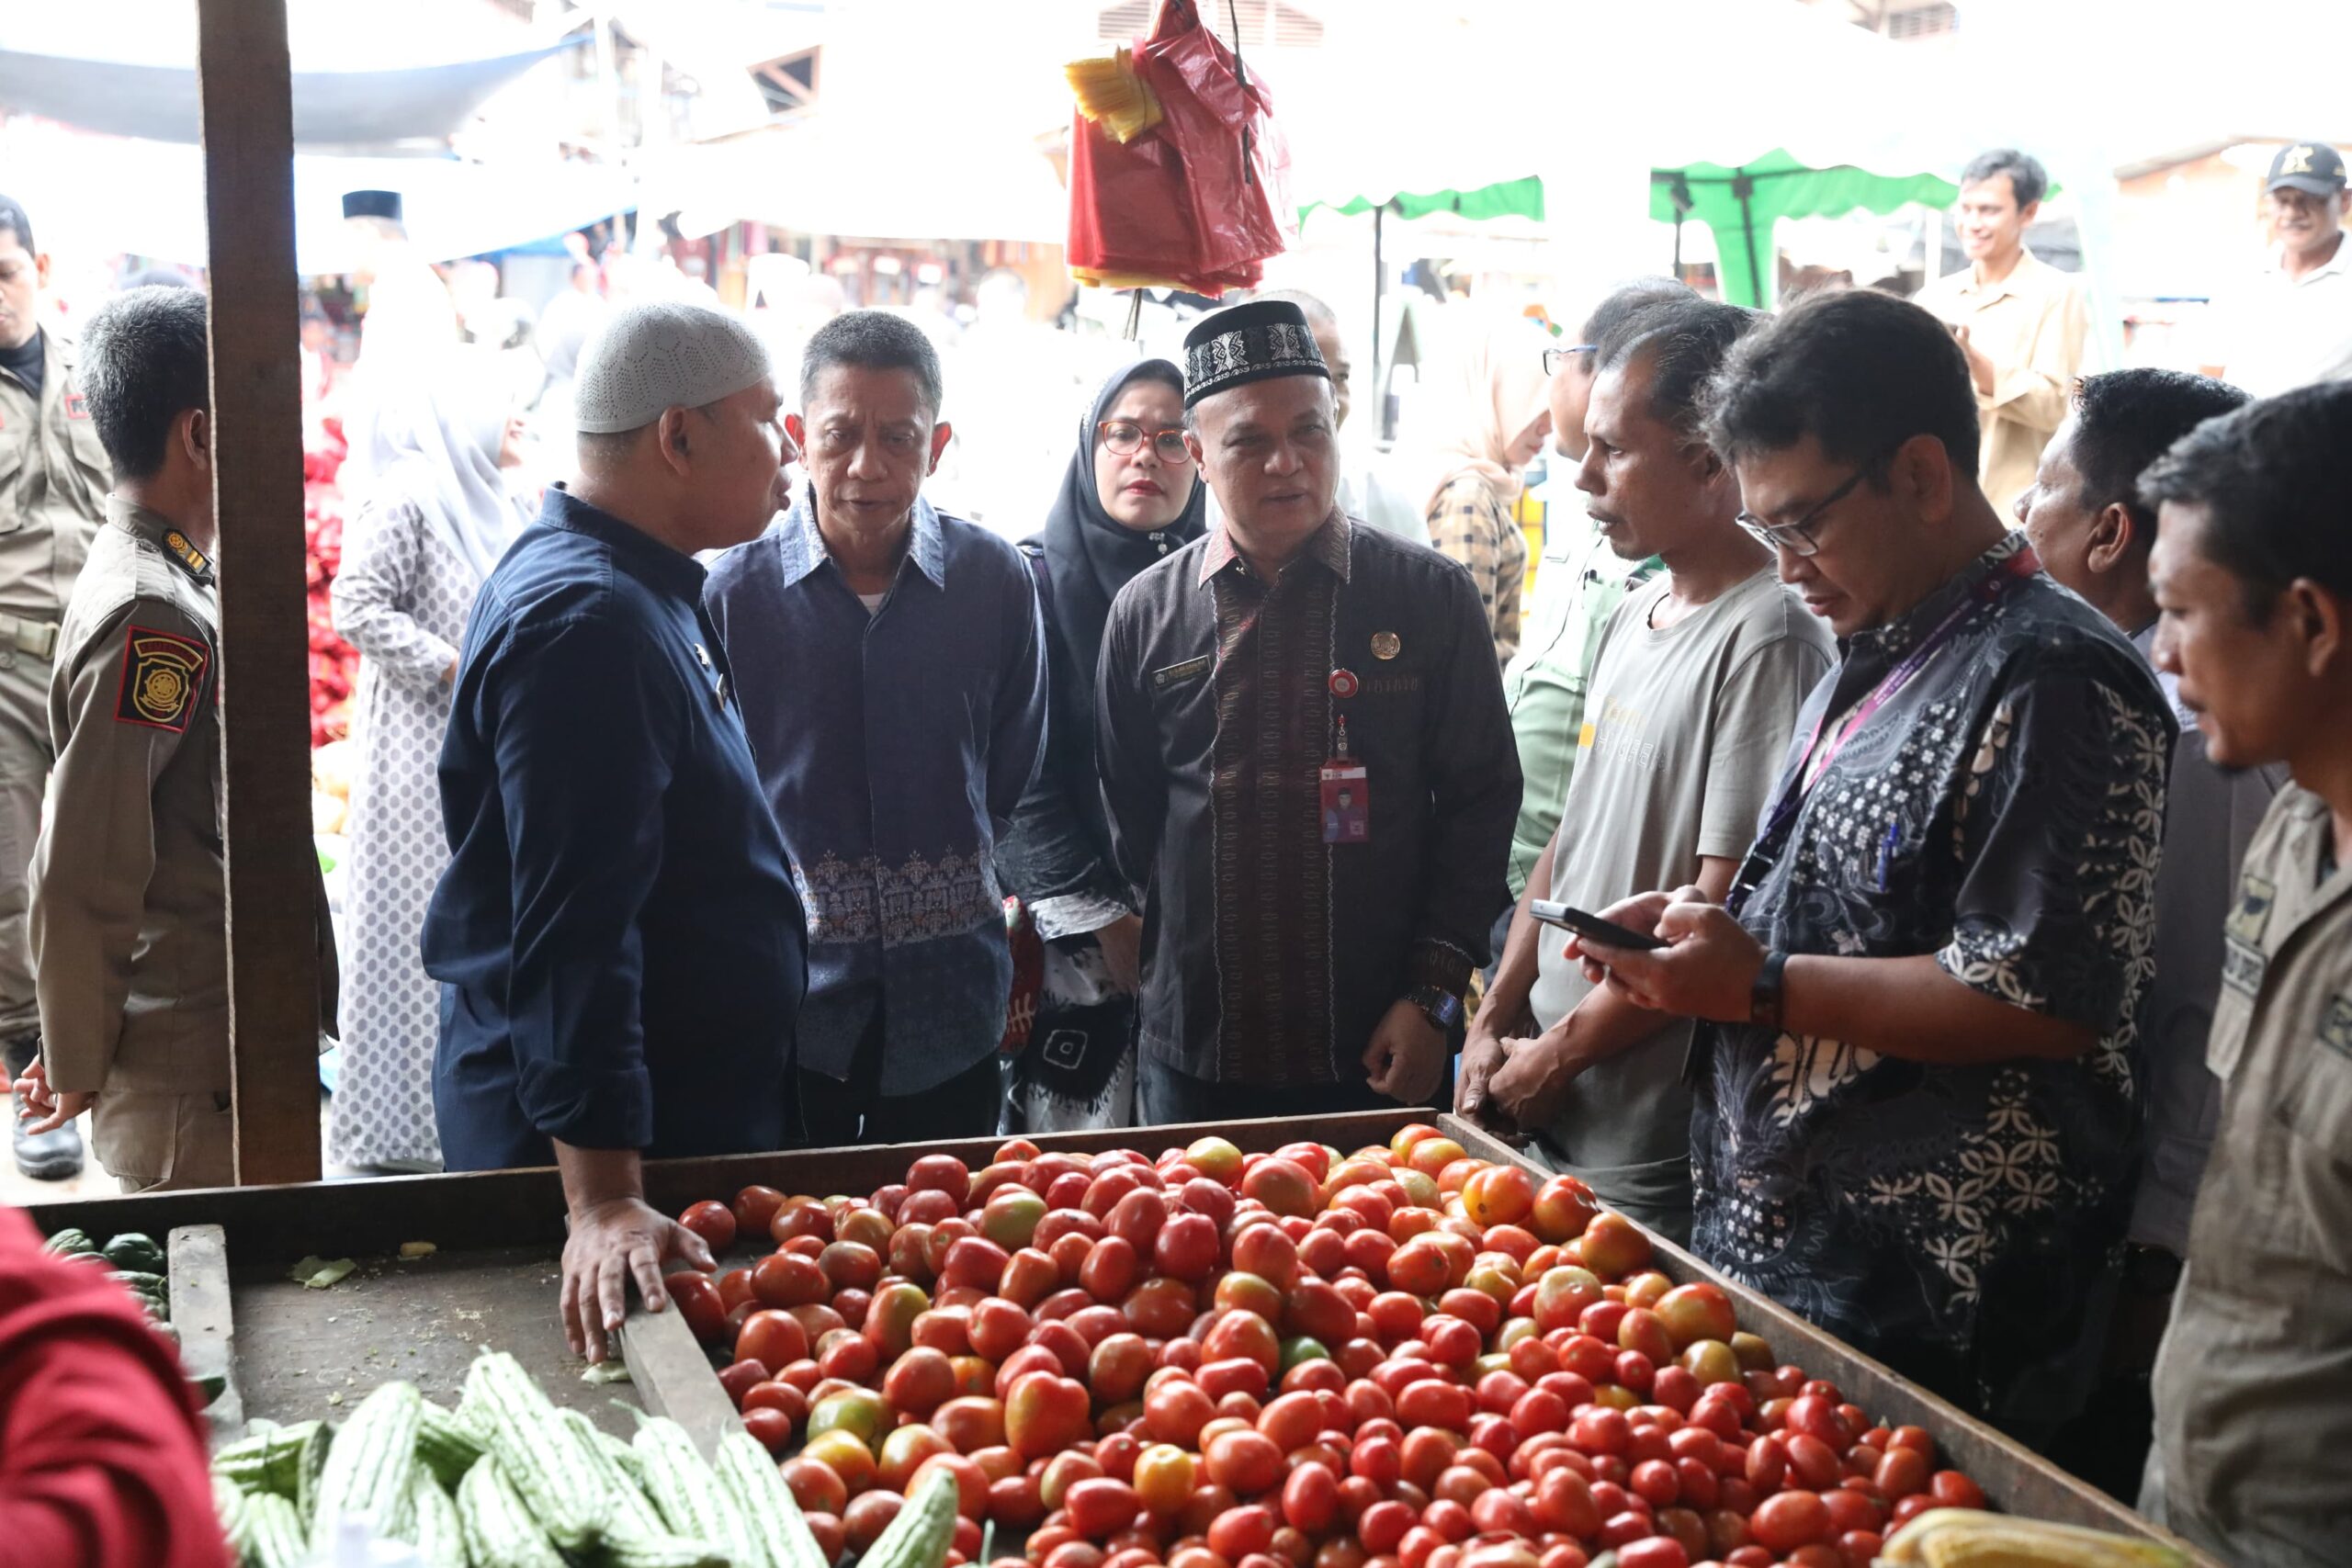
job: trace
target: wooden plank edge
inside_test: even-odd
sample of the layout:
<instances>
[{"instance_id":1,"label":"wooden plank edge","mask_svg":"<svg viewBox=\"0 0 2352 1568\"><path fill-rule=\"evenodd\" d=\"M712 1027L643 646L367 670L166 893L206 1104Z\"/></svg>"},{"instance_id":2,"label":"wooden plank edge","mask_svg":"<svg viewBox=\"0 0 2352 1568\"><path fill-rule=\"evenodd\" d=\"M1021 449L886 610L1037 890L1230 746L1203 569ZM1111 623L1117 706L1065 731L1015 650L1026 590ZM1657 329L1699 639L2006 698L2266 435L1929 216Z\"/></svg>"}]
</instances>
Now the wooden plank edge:
<instances>
[{"instance_id":1,"label":"wooden plank edge","mask_svg":"<svg viewBox=\"0 0 2352 1568\"><path fill-rule=\"evenodd\" d=\"M2183 1553L2201 1568L2226 1568L2181 1538L1759 1292L1735 1280L1676 1244L1644 1228L1662 1271L1678 1282L1705 1280L1724 1289L1736 1302L1743 1329L1762 1334L1786 1360L1805 1362L1805 1356L1787 1353L1792 1343L1838 1367L1842 1392L1874 1416L1927 1428L1946 1458L1986 1486L1987 1495L2007 1512L2158 1541ZM1542 1178L1555 1174L1551 1167L1450 1111L1438 1124L1468 1152L1484 1158L1514 1162ZM2006 1495L1996 1494L1994 1482L2017 1478L2026 1485Z\"/></svg>"},{"instance_id":2,"label":"wooden plank edge","mask_svg":"<svg viewBox=\"0 0 2352 1568\"><path fill-rule=\"evenodd\" d=\"M205 1409L210 1448L216 1450L243 1435L244 1414L236 1377L232 1304L228 1269L225 1231L218 1224L173 1227L166 1238L167 1286L173 1325L178 1336L182 1365L192 1379L221 1376L224 1388Z\"/></svg>"},{"instance_id":3,"label":"wooden plank edge","mask_svg":"<svg viewBox=\"0 0 2352 1568\"><path fill-rule=\"evenodd\" d=\"M618 1335L621 1354L645 1410L679 1423L705 1458L715 1461L719 1440L729 1432L746 1430L703 1349L675 1307L650 1313L639 1303L631 1306Z\"/></svg>"}]
</instances>

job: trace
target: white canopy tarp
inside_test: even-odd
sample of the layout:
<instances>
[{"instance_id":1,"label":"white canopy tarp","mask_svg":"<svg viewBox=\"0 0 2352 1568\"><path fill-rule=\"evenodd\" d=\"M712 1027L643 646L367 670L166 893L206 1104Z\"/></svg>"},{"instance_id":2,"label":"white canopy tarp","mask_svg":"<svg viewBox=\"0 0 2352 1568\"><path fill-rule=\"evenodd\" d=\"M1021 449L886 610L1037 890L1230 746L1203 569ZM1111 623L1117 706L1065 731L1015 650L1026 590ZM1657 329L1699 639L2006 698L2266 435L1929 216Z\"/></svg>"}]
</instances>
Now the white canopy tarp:
<instances>
[{"instance_id":1,"label":"white canopy tarp","mask_svg":"<svg viewBox=\"0 0 2352 1568\"><path fill-rule=\"evenodd\" d=\"M491 166L432 158L351 158L298 152L294 171L298 270L308 276L347 271L356 257L342 215L342 195L354 189L389 189L401 193L408 232L425 259L439 262L505 249L574 230L635 206L634 185L627 172L608 165L560 162ZM5 147L12 194L24 203L46 250L89 254L131 254L187 265L203 265L207 250L202 154L193 146L83 135L19 121L11 125Z\"/></svg>"}]
</instances>

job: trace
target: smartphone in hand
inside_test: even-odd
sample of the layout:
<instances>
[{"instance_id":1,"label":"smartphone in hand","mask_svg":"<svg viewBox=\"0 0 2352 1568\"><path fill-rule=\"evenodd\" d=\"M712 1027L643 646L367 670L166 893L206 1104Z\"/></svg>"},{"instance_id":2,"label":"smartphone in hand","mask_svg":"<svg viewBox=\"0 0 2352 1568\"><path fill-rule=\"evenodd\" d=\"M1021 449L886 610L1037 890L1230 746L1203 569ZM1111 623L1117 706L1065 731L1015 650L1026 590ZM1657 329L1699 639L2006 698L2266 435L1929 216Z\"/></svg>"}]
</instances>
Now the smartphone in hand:
<instances>
[{"instance_id":1,"label":"smartphone in hand","mask_svg":"<svg viewBox=\"0 0 2352 1568\"><path fill-rule=\"evenodd\" d=\"M1639 951L1658 950L1668 945L1657 939L1557 901L1538 899L1530 901L1529 911L1533 919L1598 942Z\"/></svg>"}]
</instances>

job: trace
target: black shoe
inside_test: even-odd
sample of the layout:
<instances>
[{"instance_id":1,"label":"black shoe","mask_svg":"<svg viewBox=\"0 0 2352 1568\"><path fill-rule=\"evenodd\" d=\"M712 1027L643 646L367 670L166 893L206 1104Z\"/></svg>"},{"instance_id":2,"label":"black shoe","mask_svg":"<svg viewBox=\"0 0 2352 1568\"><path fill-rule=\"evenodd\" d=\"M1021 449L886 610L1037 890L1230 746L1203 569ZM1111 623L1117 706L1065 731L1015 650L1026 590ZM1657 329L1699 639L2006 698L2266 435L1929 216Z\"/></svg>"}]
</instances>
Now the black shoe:
<instances>
[{"instance_id":1,"label":"black shoe","mask_svg":"<svg viewBox=\"0 0 2352 1568\"><path fill-rule=\"evenodd\" d=\"M10 1093L6 1099L12 1114L12 1140L17 1168L28 1179L50 1181L71 1179L82 1172L85 1161L83 1144L79 1132L72 1123L38 1134L28 1134L23 1113L27 1108L22 1097ZM38 1033L9 1040L0 1053L11 1080L25 1071L39 1050Z\"/></svg>"},{"instance_id":2,"label":"black shoe","mask_svg":"<svg viewBox=\"0 0 2352 1568\"><path fill-rule=\"evenodd\" d=\"M28 1122L18 1118L12 1129L16 1167L28 1179L50 1181L69 1179L81 1174L84 1167L83 1141L77 1129L72 1122L40 1134L27 1133ZM21 1097L11 1097L13 1110L21 1112L24 1109Z\"/></svg>"}]
</instances>

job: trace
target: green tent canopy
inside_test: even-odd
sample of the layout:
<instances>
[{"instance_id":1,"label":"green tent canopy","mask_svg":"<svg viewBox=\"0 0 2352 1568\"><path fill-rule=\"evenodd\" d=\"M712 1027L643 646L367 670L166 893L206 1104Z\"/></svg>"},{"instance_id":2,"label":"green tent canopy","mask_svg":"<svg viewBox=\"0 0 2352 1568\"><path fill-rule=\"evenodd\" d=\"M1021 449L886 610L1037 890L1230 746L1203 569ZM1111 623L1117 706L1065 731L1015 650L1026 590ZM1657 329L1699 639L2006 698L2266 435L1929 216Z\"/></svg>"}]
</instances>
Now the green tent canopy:
<instances>
[{"instance_id":1,"label":"green tent canopy","mask_svg":"<svg viewBox=\"0 0 2352 1568\"><path fill-rule=\"evenodd\" d=\"M1409 220L1446 211L1477 222L1506 217L1521 217L1540 221L1545 217L1544 184L1540 177L1531 176L1465 190L1448 188L1424 193L1398 192L1382 202L1359 194L1343 204L1311 202L1300 209L1301 220L1320 207L1347 217L1378 209Z\"/></svg>"},{"instance_id":2,"label":"green tent canopy","mask_svg":"<svg viewBox=\"0 0 2352 1568\"><path fill-rule=\"evenodd\" d=\"M1813 168L1778 149L1737 167L1704 163L1652 171L1652 218L1664 221L1697 220L1710 227L1716 243L1718 283L1724 300L1758 309L1768 301L1775 220L1784 217L1837 217L1860 209L1885 215L1911 202L1943 208L1957 198L1957 186L1935 175L1884 175L1849 165Z\"/></svg>"}]
</instances>

